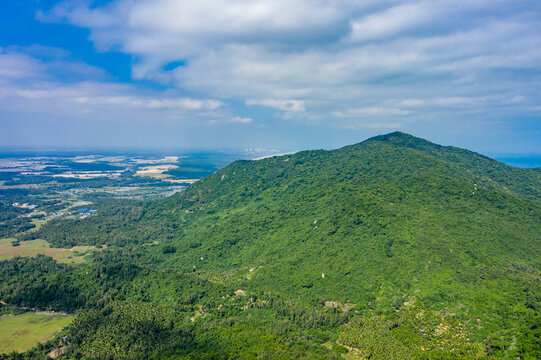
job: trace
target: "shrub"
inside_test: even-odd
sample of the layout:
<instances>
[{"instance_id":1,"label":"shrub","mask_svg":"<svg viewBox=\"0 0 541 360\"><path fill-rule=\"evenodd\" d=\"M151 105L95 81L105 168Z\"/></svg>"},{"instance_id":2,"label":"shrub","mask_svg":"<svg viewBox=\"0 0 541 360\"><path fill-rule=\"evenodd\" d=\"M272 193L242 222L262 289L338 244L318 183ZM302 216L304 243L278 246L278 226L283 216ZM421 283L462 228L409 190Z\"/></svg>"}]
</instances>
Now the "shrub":
<instances>
[{"instance_id":1,"label":"shrub","mask_svg":"<svg viewBox=\"0 0 541 360\"><path fill-rule=\"evenodd\" d=\"M175 247L171 245L165 245L162 249L163 254L168 254L177 252L176 251L176 247Z\"/></svg>"}]
</instances>

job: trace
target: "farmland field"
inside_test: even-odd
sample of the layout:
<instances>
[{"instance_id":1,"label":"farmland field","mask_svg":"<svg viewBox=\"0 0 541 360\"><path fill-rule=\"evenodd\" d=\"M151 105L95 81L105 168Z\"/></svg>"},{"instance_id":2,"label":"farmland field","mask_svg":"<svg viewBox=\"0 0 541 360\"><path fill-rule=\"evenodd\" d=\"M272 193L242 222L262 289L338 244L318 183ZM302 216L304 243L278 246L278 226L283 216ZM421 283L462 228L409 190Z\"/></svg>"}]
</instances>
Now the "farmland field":
<instances>
[{"instance_id":1,"label":"farmland field","mask_svg":"<svg viewBox=\"0 0 541 360\"><path fill-rule=\"evenodd\" d=\"M56 248L51 248L47 241L41 240L23 241L17 246L13 246L11 242L15 239L5 238L7 239L0 239L0 260L8 259L17 256L22 256L31 257L40 254L52 257L59 262L66 263L82 263L86 254L90 251L96 249L94 246L77 246L70 249Z\"/></svg>"},{"instance_id":2,"label":"farmland field","mask_svg":"<svg viewBox=\"0 0 541 360\"><path fill-rule=\"evenodd\" d=\"M61 330L72 321L73 315L68 315L37 313L26 313L19 315L9 315L0 317L0 353L8 353L14 351L22 352L31 348L39 342L44 343Z\"/></svg>"}]
</instances>

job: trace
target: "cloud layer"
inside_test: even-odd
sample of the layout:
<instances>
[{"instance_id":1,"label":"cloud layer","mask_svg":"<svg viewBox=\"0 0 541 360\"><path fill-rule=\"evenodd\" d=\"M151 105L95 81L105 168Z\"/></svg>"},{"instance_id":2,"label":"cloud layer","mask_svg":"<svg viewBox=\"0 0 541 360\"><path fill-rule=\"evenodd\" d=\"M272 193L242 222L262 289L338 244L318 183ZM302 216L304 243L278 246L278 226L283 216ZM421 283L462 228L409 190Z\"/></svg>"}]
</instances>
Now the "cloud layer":
<instances>
[{"instance_id":1,"label":"cloud layer","mask_svg":"<svg viewBox=\"0 0 541 360\"><path fill-rule=\"evenodd\" d=\"M117 84L102 70L72 59L63 50L37 46L0 48L0 103L16 110L16 104L29 104L43 112L120 114L207 124L221 123L247 127L256 125L271 126L272 121L338 129L428 129L432 133L446 130L510 132L515 128L529 128L540 115L541 89L541 2L534 0L440 0L436 1L408 0L286 0L117 0L105 1L77 0L62 2L52 8L37 12L36 19L44 23L63 23L89 30L89 38L98 52L119 52L131 55L131 84Z\"/></svg>"},{"instance_id":2,"label":"cloud layer","mask_svg":"<svg viewBox=\"0 0 541 360\"><path fill-rule=\"evenodd\" d=\"M243 100L249 106L260 105L296 114L292 118L311 119L310 113L324 114L339 127L347 118L362 122L379 117L424 117L442 112L462 111L467 108L493 113L493 108L509 107L513 98L513 110L527 111L539 102L539 73L541 61L541 39L540 6L537 1L516 2L498 0L442 1L412 1L232 0L226 1L118 0L101 7L84 6L79 3L64 3L41 15L45 20L66 22L91 29L91 39L101 51L117 50L133 55L136 60L132 69L133 78L148 80L221 99ZM166 65L179 61L183 64L171 70Z\"/></svg>"},{"instance_id":3,"label":"cloud layer","mask_svg":"<svg viewBox=\"0 0 541 360\"><path fill-rule=\"evenodd\" d=\"M181 97L176 90L143 90L131 84L121 84L111 81L109 74L100 69L69 59L69 54L60 49L32 46L30 47L12 47L5 49L0 48L0 101L4 114L8 113L17 114L19 121L31 117L41 116L69 118L73 121L91 119L97 116L111 119L130 116L143 119L146 115L149 122L158 119L200 123L239 122L238 117L231 114L226 104L216 99Z\"/></svg>"}]
</instances>

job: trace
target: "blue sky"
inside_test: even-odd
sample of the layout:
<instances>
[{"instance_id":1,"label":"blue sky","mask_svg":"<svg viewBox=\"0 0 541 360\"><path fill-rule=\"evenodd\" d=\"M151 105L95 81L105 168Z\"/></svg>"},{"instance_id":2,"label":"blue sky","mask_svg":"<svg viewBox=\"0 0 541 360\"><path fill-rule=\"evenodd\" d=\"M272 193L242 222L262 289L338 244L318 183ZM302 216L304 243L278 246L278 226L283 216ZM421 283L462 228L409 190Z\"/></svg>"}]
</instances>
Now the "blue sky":
<instances>
[{"instance_id":1,"label":"blue sky","mask_svg":"<svg viewBox=\"0 0 541 360\"><path fill-rule=\"evenodd\" d=\"M540 1L468 0L395 1L319 0L123 0L91 1L11 0L0 3L0 144L7 146L70 147L211 148L267 147L288 150L337 147L361 141L373 135L399 130L446 145L460 146L489 155L541 153L541 5Z\"/></svg>"}]
</instances>

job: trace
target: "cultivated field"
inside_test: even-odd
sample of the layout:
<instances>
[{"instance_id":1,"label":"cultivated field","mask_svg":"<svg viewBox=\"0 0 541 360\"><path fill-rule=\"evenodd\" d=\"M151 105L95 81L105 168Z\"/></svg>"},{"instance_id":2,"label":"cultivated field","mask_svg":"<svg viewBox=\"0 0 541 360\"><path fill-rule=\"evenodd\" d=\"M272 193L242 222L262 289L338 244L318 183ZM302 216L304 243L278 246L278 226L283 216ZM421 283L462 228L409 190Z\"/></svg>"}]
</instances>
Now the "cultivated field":
<instances>
[{"instance_id":1,"label":"cultivated field","mask_svg":"<svg viewBox=\"0 0 541 360\"><path fill-rule=\"evenodd\" d=\"M39 342L43 343L50 339L72 321L73 315L66 315L43 313L25 313L20 315L5 315L0 318L0 353L9 353L13 351L23 352L33 347Z\"/></svg>"},{"instance_id":2,"label":"cultivated field","mask_svg":"<svg viewBox=\"0 0 541 360\"><path fill-rule=\"evenodd\" d=\"M52 248L50 247L49 243L43 240L36 240L20 242L20 245L14 247L12 244L13 239L0 239L0 260L8 259L17 256L24 256L31 257L40 254L50 256L59 262L66 263L82 263L86 254L96 249L94 246L77 246L70 249Z\"/></svg>"},{"instance_id":3,"label":"cultivated field","mask_svg":"<svg viewBox=\"0 0 541 360\"><path fill-rule=\"evenodd\" d=\"M163 174L163 173L169 170L178 168L178 166L176 165L172 165L168 164L170 165L159 165L142 167L136 171L136 175L141 176L147 176L154 177L163 178L170 177Z\"/></svg>"}]
</instances>

